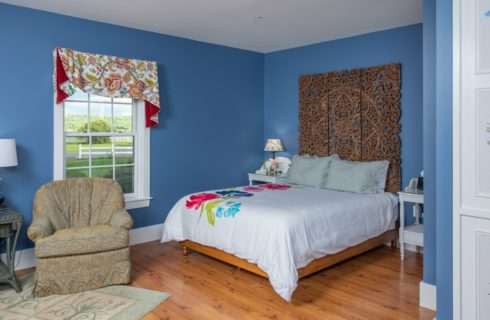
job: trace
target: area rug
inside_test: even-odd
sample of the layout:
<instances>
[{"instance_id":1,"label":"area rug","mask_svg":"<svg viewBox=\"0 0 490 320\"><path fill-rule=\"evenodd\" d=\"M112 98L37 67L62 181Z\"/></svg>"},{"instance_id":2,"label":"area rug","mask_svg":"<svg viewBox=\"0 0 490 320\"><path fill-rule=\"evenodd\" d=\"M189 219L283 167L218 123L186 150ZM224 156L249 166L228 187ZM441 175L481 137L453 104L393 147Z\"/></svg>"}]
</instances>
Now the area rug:
<instances>
[{"instance_id":1,"label":"area rug","mask_svg":"<svg viewBox=\"0 0 490 320\"><path fill-rule=\"evenodd\" d=\"M128 320L139 319L168 298L171 294L121 285L117 285L84 292L66 295L54 295L42 298L32 298L33 287L32 274L21 280L23 290L19 294L5 285L0 286L0 320L17 320L32 319L53 320L80 319L103 320Z\"/></svg>"}]
</instances>

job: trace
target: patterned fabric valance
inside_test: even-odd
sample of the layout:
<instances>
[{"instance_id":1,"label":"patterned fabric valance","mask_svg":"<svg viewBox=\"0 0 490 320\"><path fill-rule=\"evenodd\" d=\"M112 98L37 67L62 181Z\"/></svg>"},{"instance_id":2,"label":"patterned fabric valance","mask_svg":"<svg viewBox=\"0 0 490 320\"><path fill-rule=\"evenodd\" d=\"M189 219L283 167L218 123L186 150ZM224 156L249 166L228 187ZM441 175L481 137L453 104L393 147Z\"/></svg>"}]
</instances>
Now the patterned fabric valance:
<instances>
[{"instance_id":1,"label":"patterned fabric valance","mask_svg":"<svg viewBox=\"0 0 490 320\"><path fill-rule=\"evenodd\" d=\"M132 59L127 59L97 54L85 53L66 48L55 48L54 53L54 80L56 96L56 102L60 103L73 94L77 88L84 92L106 97L121 98L130 98L141 99L145 101L146 123L147 128L158 125L158 114L160 110L158 75L156 62Z\"/></svg>"}]
</instances>

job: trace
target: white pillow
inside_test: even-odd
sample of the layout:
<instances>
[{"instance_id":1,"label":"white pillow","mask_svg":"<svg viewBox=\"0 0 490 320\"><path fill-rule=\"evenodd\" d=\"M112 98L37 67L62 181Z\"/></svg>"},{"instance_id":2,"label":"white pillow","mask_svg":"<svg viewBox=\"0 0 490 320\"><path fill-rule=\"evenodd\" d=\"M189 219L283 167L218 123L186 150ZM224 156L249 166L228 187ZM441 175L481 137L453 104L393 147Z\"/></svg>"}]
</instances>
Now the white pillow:
<instances>
[{"instance_id":1,"label":"white pillow","mask_svg":"<svg viewBox=\"0 0 490 320\"><path fill-rule=\"evenodd\" d=\"M384 170L380 171L378 178L378 183L379 181L378 188L378 193L384 193L385 191L387 177L389 166L389 162L387 162L385 167Z\"/></svg>"},{"instance_id":2,"label":"white pillow","mask_svg":"<svg viewBox=\"0 0 490 320\"><path fill-rule=\"evenodd\" d=\"M347 192L359 193L364 194L368 194L384 192L384 186L386 182L386 172L389 165L389 161L373 161L369 162L349 161L337 159L333 159L330 166L328 175L322 187L326 189Z\"/></svg>"},{"instance_id":3,"label":"white pillow","mask_svg":"<svg viewBox=\"0 0 490 320\"><path fill-rule=\"evenodd\" d=\"M332 159L339 156L335 155L328 157L317 157L294 155L292 159L291 166L288 172L288 183L319 188L324 184L330 165Z\"/></svg>"}]
</instances>

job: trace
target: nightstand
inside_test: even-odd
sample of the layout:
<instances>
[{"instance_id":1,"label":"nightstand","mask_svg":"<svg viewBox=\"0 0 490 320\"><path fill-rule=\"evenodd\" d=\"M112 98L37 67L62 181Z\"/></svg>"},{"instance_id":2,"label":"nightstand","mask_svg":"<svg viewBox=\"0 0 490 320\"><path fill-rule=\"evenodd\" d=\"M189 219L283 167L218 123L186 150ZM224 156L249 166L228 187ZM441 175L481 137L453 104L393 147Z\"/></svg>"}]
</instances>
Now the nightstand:
<instances>
[{"instance_id":1,"label":"nightstand","mask_svg":"<svg viewBox=\"0 0 490 320\"><path fill-rule=\"evenodd\" d=\"M15 259L16 247L22 224L24 219L22 215L9 208L2 208L0 211L0 243L6 243L5 256L6 254L6 263L4 264L0 260L0 282L6 282L13 286L13 287L18 294L21 290L15 275L14 264Z\"/></svg>"},{"instance_id":2,"label":"nightstand","mask_svg":"<svg viewBox=\"0 0 490 320\"><path fill-rule=\"evenodd\" d=\"M398 193L400 206L400 227L399 232L400 252L400 256L402 261L404 260L404 256L405 244L409 244L414 245L418 247L423 247L424 236L423 231L423 224L420 224L421 212L421 206L424 202L424 198L423 191L407 191ZM405 226L405 202L413 203L413 214L415 218L415 223L406 227Z\"/></svg>"},{"instance_id":3,"label":"nightstand","mask_svg":"<svg viewBox=\"0 0 490 320\"><path fill-rule=\"evenodd\" d=\"M287 177L285 176L275 176L260 174L253 173L249 173L248 175L249 179L249 185L252 186L254 181L278 184L282 184L287 183Z\"/></svg>"}]
</instances>

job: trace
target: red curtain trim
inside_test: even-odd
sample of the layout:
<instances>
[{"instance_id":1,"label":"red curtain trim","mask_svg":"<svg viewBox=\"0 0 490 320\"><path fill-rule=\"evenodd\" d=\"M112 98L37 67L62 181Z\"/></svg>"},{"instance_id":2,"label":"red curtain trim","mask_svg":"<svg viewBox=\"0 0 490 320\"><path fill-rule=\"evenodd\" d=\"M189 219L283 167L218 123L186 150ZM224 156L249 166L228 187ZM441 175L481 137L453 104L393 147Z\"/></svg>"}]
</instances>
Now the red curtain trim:
<instances>
[{"instance_id":1,"label":"red curtain trim","mask_svg":"<svg viewBox=\"0 0 490 320\"><path fill-rule=\"evenodd\" d=\"M69 95L61 89L61 85L65 82L70 80L69 79L64 68L57 48L56 51L56 103L59 103L58 104L62 102L69 97Z\"/></svg>"},{"instance_id":2,"label":"red curtain trim","mask_svg":"<svg viewBox=\"0 0 490 320\"><path fill-rule=\"evenodd\" d=\"M159 123L153 120L152 121L152 117L156 115L160 112L160 108L149 102L145 100L145 108L146 122L146 126L147 128L157 126L158 124Z\"/></svg>"}]
</instances>

